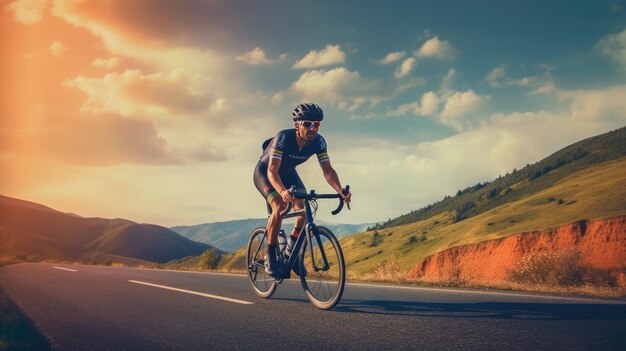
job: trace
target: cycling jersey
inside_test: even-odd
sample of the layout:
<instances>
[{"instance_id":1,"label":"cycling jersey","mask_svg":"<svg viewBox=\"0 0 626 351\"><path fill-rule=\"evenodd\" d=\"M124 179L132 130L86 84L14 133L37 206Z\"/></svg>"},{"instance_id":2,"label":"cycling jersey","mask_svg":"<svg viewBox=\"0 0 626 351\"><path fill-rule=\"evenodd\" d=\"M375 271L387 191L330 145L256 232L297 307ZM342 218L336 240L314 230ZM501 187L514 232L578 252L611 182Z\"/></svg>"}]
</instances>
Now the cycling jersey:
<instances>
[{"instance_id":1,"label":"cycling jersey","mask_svg":"<svg viewBox=\"0 0 626 351\"><path fill-rule=\"evenodd\" d=\"M270 158L275 158L281 160L281 164L279 170L279 174L286 174L294 170L296 166L303 163L314 154L316 154L320 163L330 161L327 151L327 146L325 140L321 135L317 134L315 138L300 148L297 143L296 129L287 129L277 133L269 145L265 149L258 163L268 166Z\"/></svg>"},{"instance_id":2,"label":"cycling jersey","mask_svg":"<svg viewBox=\"0 0 626 351\"><path fill-rule=\"evenodd\" d=\"M255 168L253 177L254 183L261 194L269 201L278 194L267 177L267 169L269 165L270 158L275 158L281 160L281 164L278 172L284 186L288 188L293 185L300 189L306 189L295 169L298 165L303 163L314 154L316 154L320 163L331 161L328 156L326 143L323 137L318 134L312 141L305 144L303 148L299 147L296 140L296 129L288 129L279 132L267 145Z\"/></svg>"}]
</instances>

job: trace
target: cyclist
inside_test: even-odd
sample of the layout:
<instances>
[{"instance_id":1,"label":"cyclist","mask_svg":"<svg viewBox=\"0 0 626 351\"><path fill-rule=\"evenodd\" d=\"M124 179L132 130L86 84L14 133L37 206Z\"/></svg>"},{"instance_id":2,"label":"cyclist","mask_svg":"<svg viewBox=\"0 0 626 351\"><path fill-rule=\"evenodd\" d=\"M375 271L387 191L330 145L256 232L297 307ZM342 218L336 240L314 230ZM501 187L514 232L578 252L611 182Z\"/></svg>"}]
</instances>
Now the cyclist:
<instances>
[{"instance_id":1,"label":"cyclist","mask_svg":"<svg viewBox=\"0 0 626 351\"><path fill-rule=\"evenodd\" d=\"M265 272L273 277L278 274L277 267L276 250L278 233L281 227L282 219L280 213L285 210L289 202L293 202L295 210L302 210L304 205L302 200L296 200L288 191L289 187L294 186L298 189L306 189L296 170L296 166L303 163L314 154L316 154L325 178L329 185L342 196L348 204L351 200L351 192L344 192L336 172L332 166L327 151L327 146L324 138L318 134L324 115L322 109L315 103L302 103L296 107L293 113L294 129L288 129L278 132L275 136L264 143L264 151L254 170L254 183L258 190L271 206L271 214L268 219L267 230L268 252L265 257ZM287 248L292 248L301 230L305 220L302 215L296 218L294 227L287 244Z\"/></svg>"}]
</instances>

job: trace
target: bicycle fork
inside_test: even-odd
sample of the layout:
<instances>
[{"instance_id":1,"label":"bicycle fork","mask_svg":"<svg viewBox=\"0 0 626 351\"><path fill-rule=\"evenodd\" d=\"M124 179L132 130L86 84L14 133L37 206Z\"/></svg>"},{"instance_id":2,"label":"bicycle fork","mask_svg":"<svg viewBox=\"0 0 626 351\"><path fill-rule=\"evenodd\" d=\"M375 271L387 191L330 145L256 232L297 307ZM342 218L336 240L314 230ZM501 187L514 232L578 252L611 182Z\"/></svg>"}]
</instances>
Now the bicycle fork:
<instances>
[{"instance_id":1,"label":"bicycle fork","mask_svg":"<svg viewBox=\"0 0 626 351\"><path fill-rule=\"evenodd\" d=\"M319 232L316 225L312 223L308 223L306 227L306 232L308 245L310 250L313 270L316 272L329 270L329 265L321 239ZM318 267L315 261L315 256L312 239L314 238L318 245L323 264L321 268Z\"/></svg>"}]
</instances>

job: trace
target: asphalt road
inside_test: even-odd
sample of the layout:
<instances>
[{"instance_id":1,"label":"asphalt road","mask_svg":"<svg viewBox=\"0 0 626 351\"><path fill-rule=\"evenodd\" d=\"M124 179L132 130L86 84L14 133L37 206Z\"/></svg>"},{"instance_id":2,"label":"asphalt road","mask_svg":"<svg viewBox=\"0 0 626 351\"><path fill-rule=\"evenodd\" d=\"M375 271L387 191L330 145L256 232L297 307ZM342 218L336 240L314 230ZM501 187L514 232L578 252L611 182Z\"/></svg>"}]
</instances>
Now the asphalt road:
<instances>
[{"instance_id":1,"label":"asphalt road","mask_svg":"<svg viewBox=\"0 0 626 351\"><path fill-rule=\"evenodd\" d=\"M509 293L495 293L452 289L412 288L359 284L347 284L342 300L332 311L317 310L306 298L298 280L285 281L270 300L258 299L251 290L244 275L181 272L78 265L20 264L0 268L0 284L50 341L54 350L285 350L353 350L624 350L626 346L626 305L622 302Z\"/></svg>"}]
</instances>

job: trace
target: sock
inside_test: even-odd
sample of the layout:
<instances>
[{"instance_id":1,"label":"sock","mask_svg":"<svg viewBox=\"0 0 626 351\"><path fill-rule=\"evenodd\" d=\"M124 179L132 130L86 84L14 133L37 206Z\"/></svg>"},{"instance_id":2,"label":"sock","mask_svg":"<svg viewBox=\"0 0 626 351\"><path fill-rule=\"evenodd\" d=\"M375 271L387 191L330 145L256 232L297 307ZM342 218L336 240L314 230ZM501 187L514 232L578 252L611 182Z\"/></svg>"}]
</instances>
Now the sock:
<instances>
[{"instance_id":1,"label":"sock","mask_svg":"<svg viewBox=\"0 0 626 351\"><path fill-rule=\"evenodd\" d=\"M268 243L268 253L271 261L276 261L276 244L272 245L269 245Z\"/></svg>"},{"instance_id":2,"label":"sock","mask_svg":"<svg viewBox=\"0 0 626 351\"><path fill-rule=\"evenodd\" d=\"M298 237L299 234L301 230L301 228L298 228L294 227L291 234L292 237Z\"/></svg>"}]
</instances>

